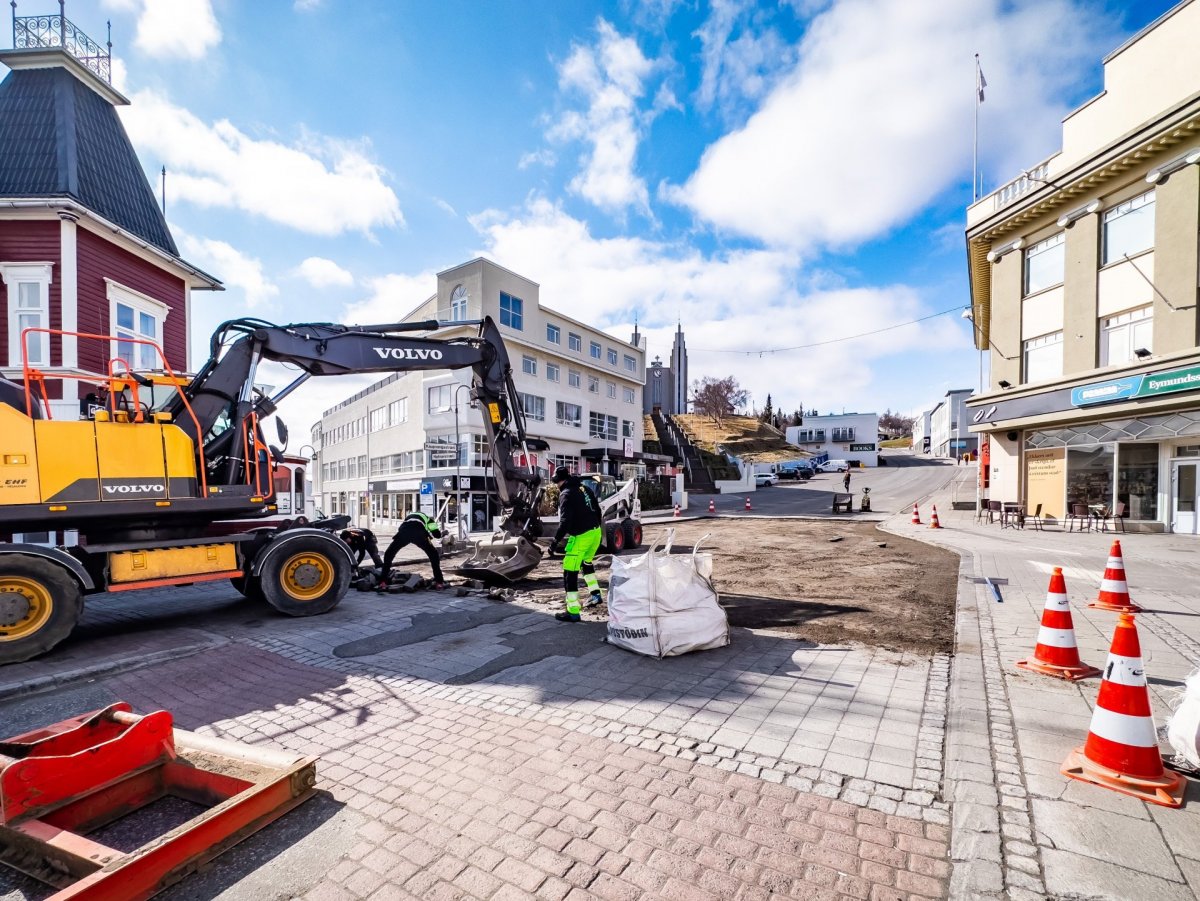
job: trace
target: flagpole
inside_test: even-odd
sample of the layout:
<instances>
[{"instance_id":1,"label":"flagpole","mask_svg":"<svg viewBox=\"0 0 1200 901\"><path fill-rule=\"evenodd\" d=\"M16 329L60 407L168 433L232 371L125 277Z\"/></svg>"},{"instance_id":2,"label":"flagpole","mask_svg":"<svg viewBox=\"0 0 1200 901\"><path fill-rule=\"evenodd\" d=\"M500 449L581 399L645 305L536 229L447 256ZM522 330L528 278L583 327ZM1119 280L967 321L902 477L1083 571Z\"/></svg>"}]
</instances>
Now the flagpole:
<instances>
[{"instance_id":1,"label":"flagpole","mask_svg":"<svg viewBox=\"0 0 1200 901\"><path fill-rule=\"evenodd\" d=\"M976 68L975 103L973 143L973 202L978 201L978 137L980 96L980 67L979 54L975 53Z\"/></svg>"}]
</instances>

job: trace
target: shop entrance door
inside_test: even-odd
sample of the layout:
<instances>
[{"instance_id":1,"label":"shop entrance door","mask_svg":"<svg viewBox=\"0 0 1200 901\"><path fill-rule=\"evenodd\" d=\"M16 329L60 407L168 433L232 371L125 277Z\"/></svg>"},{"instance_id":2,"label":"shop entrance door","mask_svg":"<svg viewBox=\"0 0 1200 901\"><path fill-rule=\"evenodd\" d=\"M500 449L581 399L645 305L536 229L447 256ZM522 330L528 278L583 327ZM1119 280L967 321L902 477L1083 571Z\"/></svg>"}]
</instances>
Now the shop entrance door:
<instances>
[{"instance_id":1,"label":"shop entrance door","mask_svg":"<svg viewBox=\"0 0 1200 901\"><path fill-rule=\"evenodd\" d=\"M1177 462L1173 464L1172 483L1172 529L1175 533L1190 534L1197 534L1199 525L1198 508L1200 501L1200 462Z\"/></svg>"}]
</instances>

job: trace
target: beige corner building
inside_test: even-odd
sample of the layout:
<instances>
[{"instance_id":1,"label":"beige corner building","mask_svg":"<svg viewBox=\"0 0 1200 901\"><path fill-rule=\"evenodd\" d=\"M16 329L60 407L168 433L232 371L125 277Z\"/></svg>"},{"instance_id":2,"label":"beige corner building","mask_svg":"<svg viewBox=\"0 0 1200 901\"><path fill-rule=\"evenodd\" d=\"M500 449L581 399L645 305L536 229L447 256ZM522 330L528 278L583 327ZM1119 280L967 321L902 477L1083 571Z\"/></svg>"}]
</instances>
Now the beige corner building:
<instances>
[{"instance_id":1,"label":"beige corner building","mask_svg":"<svg viewBox=\"0 0 1200 901\"><path fill-rule=\"evenodd\" d=\"M1186 0L1104 59L1104 90L1064 119L1061 150L969 208L966 236L976 346L990 358L988 389L968 402L969 430L980 435L984 496L996 501L1024 501L1029 509L1061 520L1088 507L1121 513L1129 530L1200 532L1200 318L1197 310L1200 257L1200 2Z\"/></svg>"}]
</instances>

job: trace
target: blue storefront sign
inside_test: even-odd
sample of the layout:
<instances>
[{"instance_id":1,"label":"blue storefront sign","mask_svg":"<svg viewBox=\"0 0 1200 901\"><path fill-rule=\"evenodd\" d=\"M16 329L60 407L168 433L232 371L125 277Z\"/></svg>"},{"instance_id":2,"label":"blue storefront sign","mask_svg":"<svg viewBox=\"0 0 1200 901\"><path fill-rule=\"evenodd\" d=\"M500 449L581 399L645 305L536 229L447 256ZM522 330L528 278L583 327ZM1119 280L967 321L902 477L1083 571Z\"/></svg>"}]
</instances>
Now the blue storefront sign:
<instances>
[{"instance_id":1,"label":"blue storefront sign","mask_svg":"<svg viewBox=\"0 0 1200 901\"><path fill-rule=\"evenodd\" d=\"M1071 398L1072 405L1078 407L1130 398L1136 395L1143 377L1138 375L1080 386L1072 389Z\"/></svg>"},{"instance_id":2,"label":"blue storefront sign","mask_svg":"<svg viewBox=\"0 0 1200 901\"><path fill-rule=\"evenodd\" d=\"M428 480L422 480L420 487L420 495L432 495L434 492L434 485L432 481Z\"/></svg>"}]
</instances>

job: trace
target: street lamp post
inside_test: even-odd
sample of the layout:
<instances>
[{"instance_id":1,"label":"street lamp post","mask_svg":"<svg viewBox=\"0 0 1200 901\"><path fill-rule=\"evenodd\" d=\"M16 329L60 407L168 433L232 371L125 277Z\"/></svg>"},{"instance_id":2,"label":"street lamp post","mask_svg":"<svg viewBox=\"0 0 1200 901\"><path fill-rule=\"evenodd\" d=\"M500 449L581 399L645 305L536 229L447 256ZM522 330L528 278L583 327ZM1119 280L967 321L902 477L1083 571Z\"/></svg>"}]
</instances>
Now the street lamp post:
<instances>
[{"instance_id":1,"label":"street lamp post","mask_svg":"<svg viewBox=\"0 0 1200 901\"><path fill-rule=\"evenodd\" d=\"M455 444L456 456L455 498L456 502L456 533L460 540L466 540L467 535L463 525L463 518L461 500L461 467L463 454L461 443L459 416L459 391L465 388L469 391L471 386L466 384L458 384L454 391Z\"/></svg>"}]
</instances>

